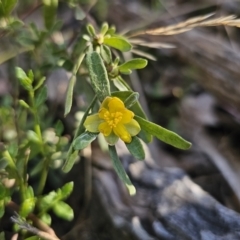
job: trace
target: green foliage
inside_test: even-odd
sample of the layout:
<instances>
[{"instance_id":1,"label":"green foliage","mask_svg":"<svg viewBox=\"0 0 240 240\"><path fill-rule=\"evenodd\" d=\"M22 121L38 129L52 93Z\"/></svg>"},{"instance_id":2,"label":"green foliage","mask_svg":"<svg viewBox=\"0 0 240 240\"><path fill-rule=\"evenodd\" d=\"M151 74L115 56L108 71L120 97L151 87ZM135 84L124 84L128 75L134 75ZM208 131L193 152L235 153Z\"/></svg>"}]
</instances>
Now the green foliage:
<instances>
[{"instance_id":1,"label":"green foliage","mask_svg":"<svg viewBox=\"0 0 240 240\"><path fill-rule=\"evenodd\" d=\"M87 24L85 32L76 33L76 37L68 42L65 38L55 36L61 36L61 28L62 24L57 18L59 0L42 0L42 19L45 25L42 29L33 23L28 24L19 19L18 6L22 7L31 6L32 2L12 0L0 0L0 33L12 41L1 53L0 64L23 53L30 59L32 70L26 71L17 66L11 72L14 92L20 92L19 97L6 96L1 100L0 115L1 128L5 130L0 132L1 149L0 154L0 218L4 216L6 206L17 194L19 205L19 211L15 222L20 228L30 225L25 221L31 213L48 225L52 224L52 212L58 217L68 221L72 220L74 216L73 209L65 201L73 189L73 182L64 185L60 177L57 181L61 184L47 192L46 183L47 178L50 180L58 178L52 172L56 169L61 170L66 173L70 171L80 156L79 152L93 142L97 137L100 131L98 126L97 132L86 131L84 123L89 115L100 113L99 106L107 98L116 97L121 100L126 112L131 111L133 122L141 127L141 131L131 135L131 142L125 142L127 148L134 158L142 160L146 157L141 140L147 143L151 141L153 136L169 144L181 149L187 149L192 145L177 134L148 121L139 101L139 93L133 91L124 78L124 74L131 74L133 70L145 68L147 64L147 60L140 58L131 59L125 62L122 57L124 52L131 51L133 46L127 37L116 33L116 28L104 22L100 28L94 28L91 24ZM64 136L64 123L60 120L54 120L56 116L52 116L46 103L51 92L46 83L46 75L59 68L70 73L68 88L66 92L64 114L65 118L71 111L75 93L86 89L86 100L92 99L92 103L87 103L84 114L70 143L68 137ZM131 195L135 194L136 190L124 169L116 151L115 145L119 137L112 131L107 140L109 147L109 153L114 168L119 177L127 187ZM73 9L77 20L85 18L85 14L82 9L78 0L69 0L65 2ZM6 183L12 178L16 182L9 187ZM4 239L4 233L0 233L0 239ZM26 239L39 239L34 236ZM109 122L113 121L110 115ZM30 180L34 179L32 186ZM24 63L25 68L30 68ZM11 14L16 10L17 14ZM20 234L25 235L24 230Z\"/></svg>"},{"instance_id":2,"label":"green foliage","mask_svg":"<svg viewBox=\"0 0 240 240\"><path fill-rule=\"evenodd\" d=\"M43 0L44 7L43 9L43 13L44 17L45 27L49 30L51 29L55 22L55 18L57 11L58 4L58 0Z\"/></svg>"},{"instance_id":3,"label":"green foliage","mask_svg":"<svg viewBox=\"0 0 240 240\"><path fill-rule=\"evenodd\" d=\"M0 3L0 16L5 17L9 16L9 15L17 3L17 0L1 0Z\"/></svg>"},{"instance_id":4,"label":"green foliage","mask_svg":"<svg viewBox=\"0 0 240 240\"><path fill-rule=\"evenodd\" d=\"M126 147L127 147L129 151L136 159L141 160L145 159L145 152L141 142L138 137L133 137L131 142L130 143L126 143Z\"/></svg>"},{"instance_id":5,"label":"green foliage","mask_svg":"<svg viewBox=\"0 0 240 240\"><path fill-rule=\"evenodd\" d=\"M190 148L191 147L191 143L185 140L177 134L162 127L156 124L150 122L138 116L135 116L136 119L139 123L142 128L143 129L156 137L162 141L175 147L178 148L185 150Z\"/></svg>"},{"instance_id":6,"label":"green foliage","mask_svg":"<svg viewBox=\"0 0 240 240\"><path fill-rule=\"evenodd\" d=\"M130 194L130 195L134 195L136 193L136 189L135 188L132 184L128 176L125 171L121 162L117 154L115 146L109 146L109 153L112 160L113 166L120 179L122 180L128 189Z\"/></svg>"},{"instance_id":7,"label":"green foliage","mask_svg":"<svg viewBox=\"0 0 240 240\"><path fill-rule=\"evenodd\" d=\"M86 131L86 132L77 137L73 142L73 148L76 150L81 150L88 146L91 142L95 140L98 134L91 133Z\"/></svg>"},{"instance_id":8,"label":"green foliage","mask_svg":"<svg viewBox=\"0 0 240 240\"><path fill-rule=\"evenodd\" d=\"M101 102L108 96L110 96L110 86L106 69L103 62L101 57L100 56L97 52L90 52L89 54L88 52L86 59L88 67L90 77L92 86L95 92Z\"/></svg>"},{"instance_id":9,"label":"green foliage","mask_svg":"<svg viewBox=\"0 0 240 240\"><path fill-rule=\"evenodd\" d=\"M105 36L104 41L103 43L109 46L117 49L123 52L126 52L131 50L132 49L132 45L125 39L122 37L118 36L114 36L112 37L106 37Z\"/></svg>"}]
</instances>

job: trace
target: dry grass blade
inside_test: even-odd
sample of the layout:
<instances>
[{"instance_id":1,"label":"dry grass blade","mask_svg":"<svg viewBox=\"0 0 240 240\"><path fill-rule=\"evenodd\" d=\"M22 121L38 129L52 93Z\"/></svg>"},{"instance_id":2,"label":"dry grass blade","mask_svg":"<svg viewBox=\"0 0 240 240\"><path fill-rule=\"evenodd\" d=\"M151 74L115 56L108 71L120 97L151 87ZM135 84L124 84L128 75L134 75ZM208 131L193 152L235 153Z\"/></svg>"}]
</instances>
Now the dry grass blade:
<instances>
[{"instance_id":1,"label":"dry grass blade","mask_svg":"<svg viewBox=\"0 0 240 240\"><path fill-rule=\"evenodd\" d=\"M151 35L170 35L179 34L193 29L194 28L199 27L220 26L220 25L227 26L231 26L240 27L240 19L239 19L234 15L207 20L205 20L213 15L214 14L209 14L203 16L191 18L183 22L165 27L156 28L154 29L137 32L132 34L130 37L133 37L146 34Z\"/></svg>"},{"instance_id":2,"label":"dry grass blade","mask_svg":"<svg viewBox=\"0 0 240 240\"><path fill-rule=\"evenodd\" d=\"M174 48L177 47L172 44L170 44L159 42L146 42L145 40L141 39L130 39L131 44L145 47L152 48L157 48L155 49L164 48Z\"/></svg>"},{"instance_id":3,"label":"dry grass blade","mask_svg":"<svg viewBox=\"0 0 240 240\"><path fill-rule=\"evenodd\" d=\"M158 60L152 55L143 51L136 49L132 49L131 52L132 53L136 55L140 56L153 61L154 61Z\"/></svg>"}]
</instances>

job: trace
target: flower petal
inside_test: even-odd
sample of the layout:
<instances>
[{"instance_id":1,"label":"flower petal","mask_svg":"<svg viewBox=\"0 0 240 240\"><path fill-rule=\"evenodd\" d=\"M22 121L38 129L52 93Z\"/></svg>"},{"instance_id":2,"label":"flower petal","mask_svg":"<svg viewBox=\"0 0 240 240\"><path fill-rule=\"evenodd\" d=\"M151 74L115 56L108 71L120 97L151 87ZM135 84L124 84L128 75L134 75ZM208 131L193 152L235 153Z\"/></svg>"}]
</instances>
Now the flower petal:
<instances>
[{"instance_id":1,"label":"flower petal","mask_svg":"<svg viewBox=\"0 0 240 240\"><path fill-rule=\"evenodd\" d=\"M136 135L140 132L141 128L139 124L136 120L132 119L129 123L125 124L124 125L126 129L129 133L131 136L135 136Z\"/></svg>"},{"instance_id":2,"label":"flower petal","mask_svg":"<svg viewBox=\"0 0 240 240\"><path fill-rule=\"evenodd\" d=\"M126 129L124 125L122 124L118 124L113 130L113 132L125 142L128 143L130 143L132 139L130 134L129 133Z\"/></svg>"},{"instance_id":3,"label":"flower petal","mask_svg":"<svg viewBox=\"0 0 240 240\"><path fill-rule=\"evenodd\" d=\"M84 123L84 127L90 132L97 133L95 132L99 132L98 128L99 124L103 122L103 120L99 118L98 114L94 114L89 116L88 116L85 121Z\"/></svg>"},{"instance_id":4,"label":"flower petal","mask_svg":"<svg viewBox=\"0 0 240 240\"><path fill-rule=\"evenodd\" d=\"M105 137L109 135L111 135L109 134L113 131L112 130L106 122L102 122L99 126L98 128L99 132L101 132Z\"/></svg>"},{"instance_id":5,"label":"flower petal","mask_svg":"<svg viewBox=\"0 0 240 240\"><path fill-rule=\"evenodd\" d=\"M105 113L110 112L105 108L100 108L99 112L98 113L100 118L102 119L106 118L104 117Z\"/></svg>"},{"instance_id":6,"label":"flower petal","mask_svg":"<svg viewBox=\"0 0 240 240\"><path fill-rule=\"evenodd\" d=\"M101 104L101 108L105 108L108 109L108 107L109 101L113 98L111 97L106 97L102 103Z\"/></svg>"},{"instance_id":7,"label":"flower petal","mask_svg":"<svg viewBox=\"0 0 240 240\"><path fill-rule=\"evenodd\" d=\"M120 112L124 115L123 116L121 122L121 123L125 124L130 122L133 118L134 117L134 113L131 111L125 108L123 111Z\"/></svg>"},{"instance_id":8,"label":"flower petal","mask_svg":"<svg viewBox=\"0 0 240 240\"><path fill-rule=\"evenodd\" d=\"M123 110L125 108L124 104L119 98L115 97L113 97L109 102L108 107L110 112L114 112Z\"/></svg>"},{"instance_id":9,"label":"flower petal","mask_svg":"<svg viewBox=\"0 0 240 240\"><path fill-rule=\"evenodd\" d=\"M105 139L109 145L115 145L119 138L119 137L112 132L111 133L109 136L105 136Z\"/></svg>"}]
</instances>

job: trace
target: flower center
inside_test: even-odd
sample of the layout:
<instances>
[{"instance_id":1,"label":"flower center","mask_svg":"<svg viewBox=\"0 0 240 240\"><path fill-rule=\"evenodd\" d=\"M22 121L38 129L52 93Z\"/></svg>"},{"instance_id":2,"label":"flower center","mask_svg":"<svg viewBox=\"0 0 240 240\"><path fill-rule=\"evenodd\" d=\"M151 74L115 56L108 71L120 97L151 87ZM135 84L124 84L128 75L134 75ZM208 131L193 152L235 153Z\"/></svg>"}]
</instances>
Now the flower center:
<instances>
[{"instance_id":1,"label":"flower center","mask_svg":"<svg viewBox=\"0 0 240 240\"><path fill-rule=\"evenodd\" d=\"M107 123L111 129L115 128L117 125L122 119L123 114L121 112L117 112L109 113L111 112L106 112L104 115L104 119Z\"/></svg>"}]
</instances>

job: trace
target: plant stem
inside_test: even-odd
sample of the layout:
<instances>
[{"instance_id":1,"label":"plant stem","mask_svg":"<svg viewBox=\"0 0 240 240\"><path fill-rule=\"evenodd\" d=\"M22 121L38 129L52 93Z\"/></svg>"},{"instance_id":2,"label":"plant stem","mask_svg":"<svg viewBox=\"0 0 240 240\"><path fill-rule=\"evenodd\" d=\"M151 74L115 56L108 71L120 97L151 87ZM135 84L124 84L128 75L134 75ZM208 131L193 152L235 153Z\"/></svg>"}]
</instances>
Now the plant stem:
<instances>
[{"instance_id":1,"label":"plant stem","mask_svg":"<svg viewBox=\"0 0 240 240\"><path fill-rule=\"evenodd\" d=\"M25 192L26 194L24 182L18 171L14 160L11 156L8 150L4 150L3 155L8 162L8 166L12 169L13 172L14 170L14 174L18 185L19 185L20 189L20 193L22 201L26 200L25 199Z\"/></svg>"},{"instance_id":2,"label":"plant stem","mask_svg":"<svg viewBox=\"0 0 240 240\"><path fill-rule=\"evenodd\" d=\"M93 107L97 99L97 95L95 95L92 101L89 106L85 112L83 117L74 135L72 142L73 143L76 138L82 133L83 133L85 129L83 125L89 113L89 112ZM72 167L72 163L69 162L69 159L71 155L73 152L73 144L71 144L68 151L66 160L62 168L64 172L66 172L70 171L71 167Z\"/></svg>"}]
</instances>

